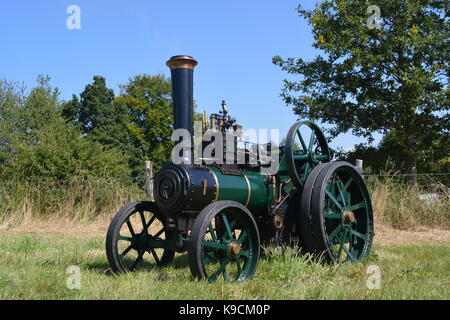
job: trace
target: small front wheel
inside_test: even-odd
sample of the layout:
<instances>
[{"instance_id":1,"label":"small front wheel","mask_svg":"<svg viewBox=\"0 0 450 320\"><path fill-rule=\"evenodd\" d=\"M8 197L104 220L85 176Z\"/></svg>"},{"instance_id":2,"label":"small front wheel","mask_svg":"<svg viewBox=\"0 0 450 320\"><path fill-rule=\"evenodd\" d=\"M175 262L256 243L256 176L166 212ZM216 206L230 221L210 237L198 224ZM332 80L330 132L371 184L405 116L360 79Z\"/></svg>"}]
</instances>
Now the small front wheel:
<instances>
[{"instance_id":1,"label":"small front wheel","mask_svg":"<svg viewBox=\"0 0 450 320\"><path fill-rule=\"evenodd\" d=\"M106 242L106 250L108 261L112 271L117 273L131 271L148 266L156 266L158 267L166 265L173 260L175 252L171 245L174 237L172 232L169 232L166 228L166 222L164 217L154 202L146 201L138 201L126 205L117 213L111 222L107 233Z\"/></svg>"},{"instance_id":2,"label":"small front wheel","mask_svg":"<svg viewBox=\"0 0 450 320\"><path fill-rule=\"evenodd\" d=\"M194 277L201 279L206 279L211 282L216 281L220 276L225 280L244 281L252 278L256 270L260 252L260 243L258 229L254 219L248 209L234 201L219 201L211 204L206 207L200 212L195 221L191 232L188 250L188 259L190 268Z\"/></svg>"}]
</instances>

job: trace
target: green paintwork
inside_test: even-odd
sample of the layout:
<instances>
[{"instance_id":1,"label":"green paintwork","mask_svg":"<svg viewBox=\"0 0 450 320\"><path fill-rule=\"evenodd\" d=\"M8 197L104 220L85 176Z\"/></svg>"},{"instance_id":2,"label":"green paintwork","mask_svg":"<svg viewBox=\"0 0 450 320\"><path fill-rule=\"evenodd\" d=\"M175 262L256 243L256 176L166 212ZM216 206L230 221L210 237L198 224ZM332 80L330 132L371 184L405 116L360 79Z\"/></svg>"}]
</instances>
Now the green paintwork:
<instances>
[{"instance_id":1,"label":"green paintwork","mask_svg":"<svg viewBox=\"0 0 450 320\"><path fill-rule=\"evenodd\" d=\"M248 198L248 183L250 183L250 200L247 205L248 209L257 211L266 209L271 200L271 190L264 182L269 178L265 175L261 175L258 171L245 170L244 173L248 180L243 176L222 174L220 170L213 166L209 166L209 169L214 172L218 180L219 195L217 200L233 200L245 205L246 205Z\"/></svg>"},{"instance_id":2,"label":"green paintwork","mask_svg":"<svg viewBox=\"0 0 450 320\"><path fill-rule=\"evenodd\" d=\"M371 245L371 234L373 231L371 209L369 202L369 196L364 185L359 183L352 177L348 175L348 169L342 168L338 168L331 176L325 191L327 201L326 208L323 214L325 222L335 222L333 229L327 229L326 231L329 245L337 261L343 259L346 261L356 262L366 257ZM355 217L355 221L345 221L344 216L344 211L352 211ZM363 246L356 244L361 241L365 242ZM355 198L364 199L353 202ZM342 255L345 251L345 257Z\"/></svg>"},{"instance_id":3,"label":"green paintwork","mask_svg":"<svg viewBox=\"0 0 450 320\"><path fill-rule=\"evenodd\" d=\"M287 165L287 156L284 151L280 148L280 159L276 174L275 199L273 197L273 185L267 182L270 176L261 174L259 168L254 170L243 170L245 176L223 174L216 166L207 166L217 178L218 184L218 196L216 200L233 200L245 205L252 211L257 212L266 211L269 205L278 199L279 189L281 182L291 181L282 185L284 195L288 194L295 188L292 177L290 177ZM312 161L313 146L317 138L323 146L327 146L326 142L321 131L314 123L308 121L298 122L298 126L304 124L313 128L316 135L309 141L307 146L298 132L303 148L308 151L307 155L292 155L297 159L304 157L306 162L302 162L300 166L309 165L306 169L302 167L297 170L304 169L307 173L297 179L306 180L307 176L314 166L320 162L329 161L328 147L326 147L326 155L319 155L317 160ZM249 183L250 185L250 201L248 202Z\"/></svg>"},{"instance_id":4,"label":"green paintwork","mask_svg":"<svg viewBox=\"0 0 450 320\"><path fill-rule=\"evenodd\" d=\"M207 279L211 282L216 281L221 275L225 281L229 280L233 266L236 268L233 276L235 281L244 281L248 279L256 265L258 257L251 252L260 246L254 233L250 220L241 218L238 224L236 219L238 217L231 214L227 214L227 208L217 213L213 219L220 220L224 227L224 232L218 233L210 222L204 236L210 234L212 239L204 239L202 248L203 252L203 263L205 270L208 265ZM229 252L229 245L234 243L241 246L239 253L234 255ZM235 225L239 225L240 235L236 236Z\"/></svg>"}]
</instances>

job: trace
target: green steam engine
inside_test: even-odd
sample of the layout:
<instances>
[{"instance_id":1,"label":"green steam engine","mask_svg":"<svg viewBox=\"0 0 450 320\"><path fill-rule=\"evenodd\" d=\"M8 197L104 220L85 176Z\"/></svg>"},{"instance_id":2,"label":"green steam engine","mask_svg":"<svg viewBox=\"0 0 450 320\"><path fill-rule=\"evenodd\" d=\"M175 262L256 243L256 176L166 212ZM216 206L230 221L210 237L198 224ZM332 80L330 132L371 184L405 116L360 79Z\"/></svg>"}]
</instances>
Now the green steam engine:
<instances>
[{"instance_id":1,"label":"green steam engine","mask_svg":"<svg viewBox=\"0 0 450 320\"><path fill-rule=\"evenodd\" d=\"M239 143L237 137L242 129L229 114L224 101L221 112L211 115L209 121L203 115L202 134L207 131L220 132L223 139L219 144L226 151L232 142L233 157L228 157L229 152L217 153L208 158L202 156L194 163L194 151L180 154L187 164L170 162L164 165L154 178L154 201L139 201L128 204L119 211L113 219L107 232L106 247L107 256L111 269L115 272L131 271L148 266L164 266L172 262L176 253L188 252L189 267L194 277L213 281L223 276L224 280L241 281L252 278L255 273L262 246L272 244L276 246L297 244L302 252L314 255L326 262L356 262L366 257L370 252L373 236L373 216L370 198L359 168L343 161L331 162L333 155L320 128L310 120L295 122L288 132L284 144L276 148L269 143L264 145ZM190 134L191 146L194 139L193 112L193 71L198 62L189 56L174 56L167 63L171 71L175 129L183 129ZM200 144L200 155L204 155L207 146L204 140ZM225 139L231 134L235 139ZM267 170L275 165L275 170Z\"/></svg>"}]
</instances>

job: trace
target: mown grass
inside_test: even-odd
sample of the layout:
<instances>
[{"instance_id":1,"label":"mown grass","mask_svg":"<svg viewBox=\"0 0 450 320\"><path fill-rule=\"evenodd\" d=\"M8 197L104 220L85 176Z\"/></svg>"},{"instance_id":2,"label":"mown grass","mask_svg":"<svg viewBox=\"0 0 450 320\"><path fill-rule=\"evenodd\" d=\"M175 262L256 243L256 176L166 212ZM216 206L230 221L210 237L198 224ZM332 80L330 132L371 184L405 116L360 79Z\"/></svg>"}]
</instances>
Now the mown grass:
<instances>
[{"instance_id":1,"label":"mown grass","mask_svg":"<svg viewBox=\"0 0 450 320\"><path fill-rule=\"evenodd\" d=\"M335 265L324 265L310 261L307 256L299 256L295 250L287 250L281 255L270 253L260 261L254 280L238 284L219 281L213 284L195 280L191 276L185 255L177 256L172 266L157 270L146 270L117 276L109 273L104 250L104 235L75 236L14 233L9 231L0 231L0 299L450 299L450 242L437 245L375 246L370 257L366 261L355 264ZM65 284L69 275L65 273L70 265L79 266L81 271L81 289L69 290ZM377 265L381 271L381 289L368 289L366 284L369 276L367 269L369 265Z\"/></svg>"}]
</instances>

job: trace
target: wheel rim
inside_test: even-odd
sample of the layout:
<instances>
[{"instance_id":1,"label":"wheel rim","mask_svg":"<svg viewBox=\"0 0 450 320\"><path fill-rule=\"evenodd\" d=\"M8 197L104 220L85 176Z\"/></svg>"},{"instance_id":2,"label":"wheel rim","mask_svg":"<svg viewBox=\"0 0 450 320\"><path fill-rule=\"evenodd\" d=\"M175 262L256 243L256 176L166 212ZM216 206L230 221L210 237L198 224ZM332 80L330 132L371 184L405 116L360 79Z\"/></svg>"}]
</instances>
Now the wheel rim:
<instances>
[{"instance_id":1,"label":"wheel rim","mask_svg":"<svg viewBox=\"0 0 450 320\"><path fill-rule=\"evenodd\" d=\"M209 222L205 231L202 243L202 257L203 269L207 279L211 282L215 281L221 277L225 280L243 281L252 277L255 271L257 265L259 244L257 232L254 225L250 219L244 215L235 210L225 209L214 216Z\"/></svg>"},{"instance_id":2,"label":"wheel rim","mask_svg":"<svg viewBox=\"0 0 450 320\"><path fill-rule=\"evenodd\" d=\"M329 177L327 181L324 197L323 219L327 243L334 260L340 262L355 262L360 260L367 256L371 246L373 230L373 219L370 198L366 187L361 177L347 166L336 168Z\"/></svg>"},{"instance_id":3,"label":"wheel rim","mask_svg":"<svg viewBox=\"0 0 450 320\"><path fill-rule=\"evenodd\" d=\"M292 180L297 187L303 187L308 176L312 169L320 163L329 162L331 159L331 154L326 140L320 128L314 123L310 121L301 121L294 124L290 129L287 135L285 148L286 152L286 162L289 174ZM304 132L309 130L309 139L305 140L305 136L308 137L308 132ZM309 144L305 144L307 140Z\"/></svg>"},{"instance_id":4,"label":"wheel rim","mask_svg":"<svg viewBox=\"0 0 450 320\"><path fill-rule=\"evenodd\" d=\"M143 209L139 209L130 213L126 218L119 229L116 239L116 244L118 259L120 265L124 271L133 271L138 269L164 265L165 264L164 249L160 248L153 248L148 245L149 240L162 240L169 239L170 235L166 231L163 219L151 212Z\"/></svg>"}]
</instances>

